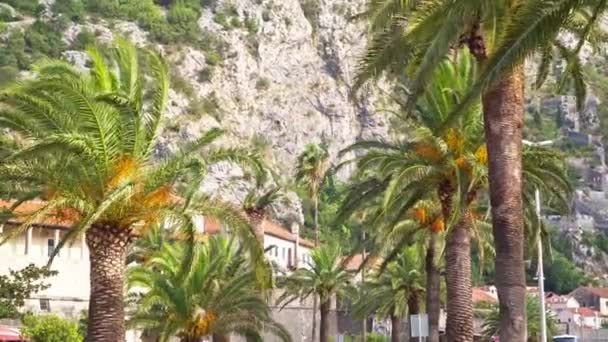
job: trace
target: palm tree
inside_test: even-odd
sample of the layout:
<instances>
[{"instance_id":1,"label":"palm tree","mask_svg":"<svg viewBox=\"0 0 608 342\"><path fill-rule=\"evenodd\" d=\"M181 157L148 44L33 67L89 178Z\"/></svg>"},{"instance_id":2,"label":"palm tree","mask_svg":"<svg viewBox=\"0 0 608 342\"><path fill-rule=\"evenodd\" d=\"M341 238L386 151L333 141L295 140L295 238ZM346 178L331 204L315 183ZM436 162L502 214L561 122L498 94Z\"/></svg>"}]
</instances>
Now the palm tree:
<instances>
[{"instance_id":1,"label":"palm tree","mask_svg":"<svg viewBox=\"0 0 608 342\"><path fill-rule=\"evenodd\" d=\"M353 309L354 316L366 317L374 313L380 317L390 317L392 325L391 342L399 342L402 331L402 321L409 314L418 314L421 299L425 291L423 274L420 270L422 259L418 246L405 248L396 260L389 264L384 272L374 274L372 278L361 286L361 294Z\"/></svg>"},{"instance_id":2,"label":"palm tree","mask_svg":"<svg viewBox=\"0 0 608 342\"><path fill-rule=\"evenodd\" d=\"M500 334L501 327L498 307L495 305L476 308L476 316L484 320L482 327L482 334L485 338L489 339ZM527 341L530 342L538 341L540 338L540 326L539 299L536 297L528 295L526 298L526 314L528 318L527 323L528 337ZM548 337L549 338L557 333L557 321L553 315L549 315L546 317Z\"/></svg>"},{"instance_id":3,"label":"palm tree","mask_svg":"<svg viewBox=\"0 0 608 342\"><path fill-rule=\"evenodd\" d=\"M298 163L296 167L296 174L295 178L297 182L307 190L309 198L313 201L313 214L315 237L315 245L319 246L319 229L318 224L319 194L328 172L330 166L329 157L329 153L325 147L314 144L308 144L298 159Z\"/></svg>"},{"instance_id":4,"label":"palm tree","mask_svg":"<svg viewBox=\"0 0 608 342\"><path fill-rule=\"evenodd\" d=\"M326 178L330 165L329 158L329 154L325 146L321 146L314 144L308 144L303 152L298 158L296 169L295 181L307 190L309 198L313 201L313 220L315 240L315 247L318 247L320 242L319 223L319 196L321 188ZM313 303L312 341L316 340L316 317L318 300L315 296Z\"/></svg>"},{"instance_id":5,"label":"palm tree","mask_svg":"<svg viewBox=\"0 0 608 342\"><path fill-rule=\"evenodd\" d=\"M251 264L235 246L232 240L227 240L221 237L211 237L197 252L197 256L187 275L182 272L182 264L188 253L179 246L164 245L162 250L154 255L148 264L134 267L129 270L129 285L142 293L139 303L129 322L134 326L158 332L162 342L167 340L176 335L184 342L201 341L204 336L213 336L213 341L228 341L232 332L258 341L262 340L261 332L266 331L273 333L282 341L292 341L286 329L272 319L271 310L257 289L256 278Z\"/></svg>"},{"instance_id":6,"label":"palm tree","mask_svg":"<svg viewBox=\"0 0 608 342\"><path fill-rule=\"evenodd\" d=\"M243 203L243 208L254 230L254 233L258 241L262 246L264 243L264 232L263 223L268 214L268 210L281 196L280 187L273 187L267 190L260 189L256 187L248 193Z\"/></svg>"},{"instance_id":7,"label":"palm tree","mask_svg":"<svg viewBox=\"0 0 608 342\"><path fill-rule=\"evenodd\" d=\"M401 220L404 212L416 206L419 201L431 197L437 200L440 205L440 218L442 226L447 226L446 267L448 298L448 338L457 336L465 341L473 338L471 293L472 289L470 255L470 231L474 222L469 209L486 183L486 152L481 133L482 129L479 108L472 108L455 121L449 115L469 89L475 78L475 68L470 57L464 54L455 62L445 61L438 69L430 86L420 99L415 111L405 124L416 127L406 142L395 144L369 141L357 143L345 151L363 148L367 150L366 154L359 158L357 166L362 172L377 171L385 181L378 190L382 190L384 213L393 213L393 222ZM439 301L429 301L428 310L432 334L429 338L434 341L438 340L438 326L439 306L430 304ZM427 298L433 298L434 293L439 293L439 274L436 267L428 267L426 276L435 279L428 282ZM429 264L439 256L434 255L435 248L428 247ZM431 234L430 244L434 246L438 234ZM421 222L425 220L422 216L429 216L418 208ZM355 198L360 197L361 191L352 192Z\"/></svg>"},{"instance_id":8,"label":"palm tree","mask_svg":"<svg viewBox=\"0 0 608 342\"><path fill-rule=\"evenodd\" d=\"M329 315L331 307L331 301L332 297L347 298L352 297L354 293L351 276L342 263L341 249L337 244L321 246L311 252L311 261L308 268L301 268L297 270L290 275L282 277L278 281L278 285L284 292L277 301L285 306L297 299L304 300L311 296L318 297L320 301L320 342L329 342Z\"/></svg>"},{"instance_id":9,"label":"palm tree","mask_svg":"<svg viewBox=\"0 0 608 342\"><path fill-rule=\"evenodd\" d=\"M490 1L399 1L387 0L383 1L369 1L368 9L363 16L370 19L372 38L362 62L355 88L361 86L365 81L386 71L399 73L407 66L412 82L409 88L409 107L413 105L426 86L436 68L447 54L466 46L482 68L474 85L453 114L461 112L482 95L485 134L488 146L490 197L496 249L496 280L501 304L502 340L523 342L526 336L524 303L525 295L524 254L524 230L522 200L522 139L524 108L524 59L539 51L542 56L539 72L538 85L547 76L555 48L568 65L565 74L572 77L581 105L585 91L578 54L585 41L598 42L599 20L606 9L606 2L601 0L583 1L538 1L516 2L510 0ZM569 31L580 40L572 50L562 45L558 38L558 32Z\"/></svg>"},{"instance_id":10,"label":"palm tree","mask_svg":"<svg viewBox=\"0 0 608 342\"><path fill-rule=\"evenodd\" d=\"M3 187L5 197L20 194L11 209L17 208L23 201L38 198L45 201L39 210L29 214L14 235L4 237L5 242L48 216L74 223L70 230L59 243L55 255L64 244L84 234L90 253L90 292L88 338L92 341L125 341L123 291L127 249L134 238L169 216L175 222L187 222L192 211L227 223L244 237L252 235L247 220L231 206L205 197L193 202L194 191L210 165L220 161L232 161L247 165L258 175L263 174L263 167L256 155L246 150L226 148L215 148L208 146L223 134L221 130L211 130L170 157L155 162L154 153L163 125L169 90L168 70L163 58L148 49L139 51L127 41L117 40L115 47L104 53L94 47L87 50L92 64L90 73L85 73L62 61L44 61L37 65L32 79L12 85L0 95L0 125L23 139L14 142L19 146L15 152L0 161L0 173L5 181ZM177 196L177 184L188 183L183 199ZM184 224L189 241L193 241L194 229L192 224Z\"/></svg>"}]
</instances>

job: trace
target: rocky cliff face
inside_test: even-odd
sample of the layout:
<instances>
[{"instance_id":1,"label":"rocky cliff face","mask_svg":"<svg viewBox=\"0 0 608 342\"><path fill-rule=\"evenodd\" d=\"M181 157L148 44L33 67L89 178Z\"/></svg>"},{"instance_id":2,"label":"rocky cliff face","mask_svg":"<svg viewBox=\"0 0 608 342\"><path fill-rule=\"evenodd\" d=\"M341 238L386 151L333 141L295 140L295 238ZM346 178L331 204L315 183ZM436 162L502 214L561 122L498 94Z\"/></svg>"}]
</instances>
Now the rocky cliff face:
<instances>
[{"instance_id":1,"label":"rocky cliff face","mask_svg":"<svg viewBox=\"0 0 608 342\"><path fill-rule=\"evenodd\" d=\"M177 46L159 46L169 60L180 86L171 92L170 119L164 142L159 149L159 153L169 153L178 141L194 139L210 128L221 127L228 131L224 144L250 143L264 150L271 164L284 177L291 175L297 157L308 143L327 142L331 155L335 156L339 150L362 138L387 136L387 120L377 111L382 105L382 97L368 92L353 96L349 96L357 61L366 43L363 24L349 19L361 10L363 1L341 0L239 0L234 1L218 1L214 11L204 10L197 24L206 32L210 32L223 42L222 61L212 60L206 52L185 44ZM118 34L126 36L139 45L149 45L148 34L132 22L96 20L72 25L65 32L65 40L71 44L82 30L94 32L98 40L109 42ZM205 188L214 192L239 173L228 166L221 166L214 172ZM63 54L77 65L85 66L84 52L68 51ZM239 182L230 192L221 195L241 199L247 185ZM230 5L228 25L217 19L217 13ZM246 24L230 28L230 20L236 20Z\"/></svg>"},{"instance_id":2,"label":"rocky cliff face","mask_svg":"<svg viewBox=\"0 0 608 342\"><path fill-rule=\"evenodd\" d=\"M243 26L228 29L219 23L211 11L204 11L198 22L201 28L218 36L225 44L224 59L220 62L210 61L203 51L188 46L165 48L165 52L178 77L183 78L193 90L193 94L187 95L177 91L172 94L170 131L168 137L194 138L210 127L221 127L228 130L231 140L265 142L273 152L276 164L286 171L292 169L296 157L307 143L327 142L333 154L362 137L384 136L388 133L385 119L376 112L378 97L368 93L352 99L349 95L357 59L365 45L364 26L348 19L360 10L362 1L334 0L323 0L316 2L315 14L305 15L306 8L297 0L268 1L252 0L219 1L216 7L229 6L236 11L235 16L239 21L250 20L257 23L257 33ZM117 32L142 45L148 42L145 32L132 23L119 21L112 24L102 21L95 24L89 23L73 25L66 32L65 39L70 43L82 29L93 30L101 41L111 41ZM214 108L197 108L212 113L192 113L194 102L201 102ZM77 63L84 64L78 57L82 52L68 50L65 54Z\"/></svg>"}]
</instances>

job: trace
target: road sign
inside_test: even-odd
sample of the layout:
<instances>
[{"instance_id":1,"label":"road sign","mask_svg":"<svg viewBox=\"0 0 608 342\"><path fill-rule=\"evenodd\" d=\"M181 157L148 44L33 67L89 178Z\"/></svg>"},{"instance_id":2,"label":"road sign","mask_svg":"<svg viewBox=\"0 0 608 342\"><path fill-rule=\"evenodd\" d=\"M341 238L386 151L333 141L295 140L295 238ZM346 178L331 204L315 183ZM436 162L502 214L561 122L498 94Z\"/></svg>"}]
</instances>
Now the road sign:
<instances>
[{"instance_id":1,"label":"road sign","mask_svg":"<svg viewBox=\"0 0 608 342\"><path fill-rule=\"evenodd\" d=\"M428 314L418 314L416 315L411 315L410 317L411 337L428 337Z\"/></svg>"}]
</instances>

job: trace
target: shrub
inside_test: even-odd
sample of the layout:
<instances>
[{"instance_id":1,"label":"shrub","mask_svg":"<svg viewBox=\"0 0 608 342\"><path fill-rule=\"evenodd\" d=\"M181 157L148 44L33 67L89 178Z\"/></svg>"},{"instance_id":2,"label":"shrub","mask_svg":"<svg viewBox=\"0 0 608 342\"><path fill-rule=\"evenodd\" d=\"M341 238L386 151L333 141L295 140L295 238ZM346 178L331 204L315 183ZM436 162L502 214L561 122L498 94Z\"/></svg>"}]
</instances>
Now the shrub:
<instances>
[{"instance_id":1,"label":"shrub","mask_svg":"<svg viewBox=\"0 0 608 342\"><path fill-rule=\"evenodd\" d=\"M258 21L254 18L247 16L244 21L244 24L250 34L257 34L259 31L259 25Z\"/></svg>"},{"instance_id":2,"label":"shrub","mask_svg":"<svg viewBox=\"0 0 608 342\"><path fill-rule=\"evenodd\" d=\"M192 85L188 80L183 77L176 71L172 69L171 76L171 85L174 90L180 92L189 98L193 98L195 95L195 91Z\"/></svg>"},{"instance_id":3,"label":"shrub","mask_svg":"<svg viewBox=\"0 0 608 342\"><path fill-rule=\"evenodd\" d=\"M33 16L38 16L44 9L44 5L40 4L38 0L0 0L2 2L8 4L12 7L18 11L23 14L27 14Z\"/></svg>"},{"instance_id":4,"label":"shrub","mask_svg":"<svg viewBox=\"0 0 608 342\"><path fill-rule=\"evenodd\" d=\"M55 3L53 5L53 12L58 13L64 15L71 20L75 22L80 22L84 18L85 12L85 6L82 0L55 0Z\"/></svg>"},{"instance_id":5,"label":"shrub","mask_svg":"<svg viewBox=\"0 0 608 342\"><path fill-rule=\"evenodd\" d=\"M89 30L85 29L84 29L79 32L71 46L71 49L78 50L84 50L87 46L94 45L96 41L96 37L94 33Z\"/></svg>"},{"instance_id":6,"label":"shrub","mask_svg":"<svg viewBox=\"0 0 608 342\"><path fill-rule=\"evenodd\" d=\"M213 76L214 68L209 66L210 67L205 67L198 72L198 78L197 76L198 82L203 83L209 82L211 81Z\"/></svg>"},{"instance_id":7,"label":"shrub","mask_svg":"<svg viewBox=\"0 0 608 342\"><path fill-rule=\"evenodd\" d=\"M82 342L83 340L78 331L78 326L76 323L65 320L55 315L39 316L28 315L24 317L21 330L24 336L28 337L33 342Z\"/></svg>"},{"instance_id":8,"label":"shrub","mask_svg":"<svg viewBox=\"0 0 608 342\"><path fill-rule=\"evenodd\" d=\"M212 50L205 52L205 59L207 64L211 66L215 66L220 64L222 63L222 59L221 55L217 52Z\"/></svg>"},{"instance_id":9,"label":"shrub","mask_svg":"<svg viewBox=\"0 0 608 342\"><path fill-rule=\"evenodd\" d=\"M9 65L8 66L4 66L0 67L0 87L8 83L13 80L17 77L19 71L16 67Z\"/></svg>"},{"instance_id":10,"label":"shrub","mask_svg":"<svg viewBox=\"0 0 608 342\"><path fill-rule=\"evenodd\" d=\"M34 60L40 59L42 57L46 56L55 58L59 58L67 46L65 42L63 41L61 32L63 28L61 24L57 22L50 23L38 20L25 30L25 42L28 49L31 53Z\"/></svg>"},{"instance_id":11,"label":"shrub","mask_svg":"<svg viewBox=\"0 0 608 342\"><path fill-rule=\"evenodd\" d=\"M207 97L203 98L197 98L191 101L190 105L188 109L188 113L192 116L197 117L204 115L208 115L214 118L218 121L222 120L221 119L221 110L220 106L219 101L215 92L211 92Z\"/></svg>"},{"instance_id":12,"label":"shrub","mask_svg":"<svg viewBox=\"0 0 608 342\"><path fill-rule=\"evenodd\" d=\"M173 5L170 9L167 15L167 21L172 27L176 34L183 35L197 31L198 28L197 21L200 15L200 13L194 9L180 2Z\"/></svg>"},{"instance_id":13,"label":"shrub","mask_svg":"<svg viewBox=\"0 0 608 342\"><path fill-rule=\"evenodd\" d=\"M268 89L270 85L269 79L261 77L263 78L259 78L256 82L256 84L255 86L258 91L263 91Z\"/></svg>"}]
</instances>

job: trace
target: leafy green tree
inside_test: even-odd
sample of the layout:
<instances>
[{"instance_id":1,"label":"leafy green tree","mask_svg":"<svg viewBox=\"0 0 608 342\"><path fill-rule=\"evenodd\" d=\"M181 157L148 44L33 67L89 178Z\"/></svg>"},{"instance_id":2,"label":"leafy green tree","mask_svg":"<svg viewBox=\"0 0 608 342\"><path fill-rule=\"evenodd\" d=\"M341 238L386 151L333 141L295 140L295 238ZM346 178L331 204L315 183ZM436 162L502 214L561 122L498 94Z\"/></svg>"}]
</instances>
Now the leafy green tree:
<instances>
[{"instance_id":1,"label":"leafy green tree","mask_svg":"<svg viewBox=\"0 0 608 342\"><path fill-rule=\"evenodd\" d=\"M399 342L401 339L403 320L407 318L408 314L418 314L421 302L425 292L424 275L420 270L423 259L419 246L413 246L405 249L394 262L390 263L384 272L374 274L370 279L361 285L359 299L354 305L353 312L358 317L366 318L373 313L382 318L389 317L392 323L391 342Z\"/></svg>"},{"instance_id":2,"label":"leafy green tree","mask_svg":"<svg viewBox=\"0 0 608 342\"><path fill-rule=\"evenodd\" d=\"M202 337L212 335L214 341L226 341L229 334L234 333L259 341L263 340L261 334L266 331L275 335L282 341L291 341L289 334L281 325L272 319L271 310L257 289L256 276L251 264L235 246L234 242L220 237L212 237L197 250L198 255L187 274L182 272L182 264L187 254L180 246L164 245L161 251L155 254L146 265L136 266L129 271L129 284L143 294L134 313L130 317L130 325L158 333L163 341L177 335L184 342L199 341Z\"/></svg>"},{"instance_id":3,"label":"leafy green tree","mask_svg":"<svg viewBox=\"0 0 608 342\"><path fill-rule=\"evenodd\" d=\"M561 294L566 294L581 286L583 286L591 283L591 279L586 274L576 267L572 262L559 252L554 252L553 259L551 263L546 267L545 276L545 283L548 291L552 291Z\"/></svg>"},{"instance_id":4,"label":"leafy green tree","mask_svg":"<svg viewBox=\"0 0 608 342\"><path fill-rule=\"evenodd\" d=\"M214 218L224 223L246 240L252 236L248 221L230 205L203 196L193 197L209 166L221 161L236 162L248 167L257 175L264 175L263 166L255 154L245 149L219 148L208 146L223 134L219 129L211 130L173 155L163 160L155 160L156 146L163 128L170 84L166 62L157 54L147 50L140 51L127 41L119 40L105 54L94 48L87 50L92 63L91 73L85 73L62 61L51 60L38 64L33 79L11 86L1 94L0 126L23 138L14 142L19 149L0 162L0 173L4 180L4 196L18 197L12 209L18 208L21 201L37 198L46 200L40 209L28 214L14 234L4 237L4 242L21 233L33 224L50 216L75 223L59 243L55 254L68 242L84 234L89 251L91 268L88 338L94 340L123 341L125 336L123 291L127 249L134 239L159 222L190 222L194 213ZM194 224L182 224L188 241L194 242ZM246 243L252 250L261 255L258 243ZM182 201L176 192L183 192Z\"/></svg>"},{"instance_id":5,"label":"leafy green tree","mask_svg":"<svg viewBox=\"0 0 608 342\"><path fill-rule=\"evenodd\" d=\"M320 303L320 342L329 342L329 316L332 297L349 298L354 296L355 289L352 284L351 274L347 271L342 263L342 255L340 247L336 244L329 244L317 248L311 252L311 261L308 268L300 268L291 274L280 278L277 282L279 287L284 291L276 302L284 306L298 299L303 300L312 296L318 296Z\"/></svg>"},{"instance_id":6,"label":"leafy green tree","mask_svg":"<svg viewBox=\"0 0 608 342\"><path fill-rule=\"evenodd\" d=\"M539 309L540 305L539 298L532 296L526 296L527 329L528 333L527 342L534 342L540 340L540 322L541 322ZM499 309L497 305L493 305L488 308L479 309L477 313L484 321L482 325L482 334L486 339L490 339L494 336L500 335L500 331L501 327ZM549 313L546 318L547 330L547 334L549 339L557 333L557 323L556 318Z\"/></svg>"},{"instance_id":7,"label":"leafy green tree","mask_svg":"<svg viewBox=\"0 0 608 342\"><path fill-rule=\"evenodd\" d=\"M585 89L578 54L585 41L601 42L600 18L606 9L606 3L600 0L586 1L557 1L549 0L514 2L510 0L490 1L388 1L370 1L364 17L370 20L371 41L361 64L355 89L369 79L380 75L386 71L399 75L406 69L410 80L408 106L413 107L431 79L434 71L445 57L461 47L467 47L481 68L474 85L469 93L454 111L455 116L465 110L481 96L484 116L484 126L488 149L491 209L496 247L496 284L502 300L501 311L503 326L501 340L523 342L526 336L525 325L524 225L522 201L522 138L525 107L524 90L525 81L524 62L526 58L537 52L542 56L537 84L541 84L549 73L553 56L558 55L567 62L565 76L571 77L581 105L584 100ZM578 41L573 48L565 47L557 37L559 32L569 31ZM562 86L568 84L565 77L559 82Z\"/></svg>"},{"instance_id":8,"label":"leafy green tree","mask_svg":"<svg viewBox=\"0 0 608 342\"><path fill-rule=\"evenodd\" d=\"M25 300L32 297L31 295L48 288L48 284L44 282L46 278L56 275L57 271L52 271L45 267L40 267L30 264L25 268L18 271L10 270L9 275L0 275L0 319L5 318L16 318L20 316L19 309L25 304Z\"/></svg>"},{"instance_id":9,"label":"leafy green tree","mask_svg":"<svg viewBox=\"0 0 608 342\"><path fill-rule=\"evenodd\" d=\"M22 321L21 333L31 341L34 342L83 342L83 337L79 334L78 325L74 322L68 321L55 315L46 315L42 316L26 315Z\"/></svg>"}]
</instances>

